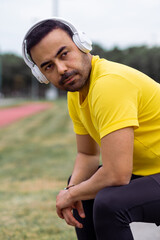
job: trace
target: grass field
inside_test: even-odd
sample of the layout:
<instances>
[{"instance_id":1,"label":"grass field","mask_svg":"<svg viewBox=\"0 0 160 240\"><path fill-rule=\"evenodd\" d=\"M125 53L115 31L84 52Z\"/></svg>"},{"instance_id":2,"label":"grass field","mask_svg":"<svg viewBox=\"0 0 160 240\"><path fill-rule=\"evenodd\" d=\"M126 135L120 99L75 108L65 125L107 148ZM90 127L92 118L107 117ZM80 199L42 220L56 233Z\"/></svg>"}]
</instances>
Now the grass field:
<instances>
[{"instance_id":1,"label":"grass field","mask_svg":"<svg viewBox=\"0 0 160 240\"><path fill-rule=\"evenodd\" d=\"M73 133L71 120L69 118L65 99L60 99L53 102L52 108L14 123L0 130L0 240L21 240L25 239L36 240L71 240L76 239L75 233L73 228L68 226L65 222L57 217L55 209L55 201L57 193L66 186L66 181L72 170L76 150L74 133Z\"/></svg>"}]
</instances>

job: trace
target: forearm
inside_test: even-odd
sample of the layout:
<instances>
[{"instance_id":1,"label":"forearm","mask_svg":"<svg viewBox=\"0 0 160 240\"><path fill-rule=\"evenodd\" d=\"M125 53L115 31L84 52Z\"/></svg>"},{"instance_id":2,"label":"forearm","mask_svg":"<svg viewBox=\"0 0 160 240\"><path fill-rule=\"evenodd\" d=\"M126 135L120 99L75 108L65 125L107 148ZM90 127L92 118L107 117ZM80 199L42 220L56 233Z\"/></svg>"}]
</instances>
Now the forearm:
<instances>
[{"instance_id":1,"label":"forearm","mask_svg":"<svg viewBox=\"0 0 160 240\"><path fill-rule=\"evenodd\" d=\"M57 207L60 210L71 206L75 203L79 201L84 200L94 199L97 193L102 189L106 187L113 186L118 186L128 184L130 180L131 174L131 169L126 171L125 168L120 171L116 170L114 171L113 169L102 166L102 167L97 170L90 178L70 188L66 191L67 190L62 190L58 196Z\"/></svg>"},{"instance_id":2,"label":"forearm","mask_svg":"<svg viewBox=\"0 0 160 240\"><path fill-rule=\"evenodd\" d=\"M82 182L87 180L88 179L97 171L99 164L99 156L97 155L89 155L81 153L78 153L76 158L74 167L73 171L69 185L76 185Z\"/></svg>"},{"instance_id":3,"label":"forearm","mask_svg":"<svg viewBox=\"0 0 160 240\"><path fill-rule=\"evenodd\" d=\"M131 173L131 172L125 173L127 172L122 172L121 176L115 173L114 175L113 172L108 170L108 172L103 166L97 170L96 173L87 180L77 185L70 189L69 188L69 193L74 202L79 200L83 200L94 199L99 190L103 189L104 187L113 186L123 185L128 183L130 179Z\"/></svg>"}]
</instances>

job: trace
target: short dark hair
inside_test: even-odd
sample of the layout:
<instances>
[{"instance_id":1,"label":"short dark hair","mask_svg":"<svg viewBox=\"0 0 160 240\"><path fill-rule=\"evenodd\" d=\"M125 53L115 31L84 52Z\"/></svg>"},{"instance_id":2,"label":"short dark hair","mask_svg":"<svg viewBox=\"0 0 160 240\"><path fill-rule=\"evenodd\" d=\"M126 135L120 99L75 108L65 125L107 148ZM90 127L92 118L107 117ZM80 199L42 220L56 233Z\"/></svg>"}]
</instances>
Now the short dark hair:
<instances>
[{"instance_id":1,"label":"short dark hair","mask_svg":"<svg viewBox=\"0 0 160 240\"><path fill-rule=\"evenodd\" d=\"M53 30L56 29L60 29L64 30L72 39L73 34L72 29L71 31L70 27L59 21L55 20L47 20L43 22L42 23L36 27L30 32L26 38L27 48L27 52L30 56L31 58L30 50L36 45L49 33Z\"/></svg>"}]
</instances>

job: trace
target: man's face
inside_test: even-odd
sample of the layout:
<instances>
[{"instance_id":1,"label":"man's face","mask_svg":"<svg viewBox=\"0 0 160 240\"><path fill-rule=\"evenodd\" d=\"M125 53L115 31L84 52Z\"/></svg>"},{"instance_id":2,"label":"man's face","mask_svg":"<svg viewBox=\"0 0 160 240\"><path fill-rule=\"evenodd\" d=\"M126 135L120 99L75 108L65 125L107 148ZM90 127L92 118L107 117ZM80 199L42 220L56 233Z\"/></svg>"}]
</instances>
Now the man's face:
<instances>
[{"instance_id":1,"label":"man's face","mask_svg":"<svg viewBox=\"0 0 160 240\"><path fill-rule=\"evenodd\" d=\"M81 90L88 80L91 68L91 55L81 52L73 42L69 35L64 31L60 29L55 29L46 36L35 46L31 50L31 55L33 60L48 80L58 88L63 90L70 91L77 91Z\"/></svg>"}]
</instances>

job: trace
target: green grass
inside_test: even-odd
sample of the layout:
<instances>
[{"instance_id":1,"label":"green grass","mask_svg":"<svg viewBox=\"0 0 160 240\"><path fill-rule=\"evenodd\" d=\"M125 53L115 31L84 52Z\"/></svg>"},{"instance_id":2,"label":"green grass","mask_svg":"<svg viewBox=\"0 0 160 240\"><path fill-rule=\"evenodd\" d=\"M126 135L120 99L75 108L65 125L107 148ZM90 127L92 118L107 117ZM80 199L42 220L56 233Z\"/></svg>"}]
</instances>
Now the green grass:
<instances>
[{"instance_id":1,"label":"green grass","mask_svg":"<svg viewBox=\"0 0 160 240\"><path fill-rule=\"evenodd\" d=\"M60 189L64 188L68 177L72 171L73 163L76 151L75 140L71 121L68 115L66 99L60 99L53 102L53 106L49 109L40 113L18 121L4 128L0 128L0 240L69 240L76 239L75 231L62 220L57 217L55 207L55 202L56 196Z\"/></svg>"}]
</instances>

